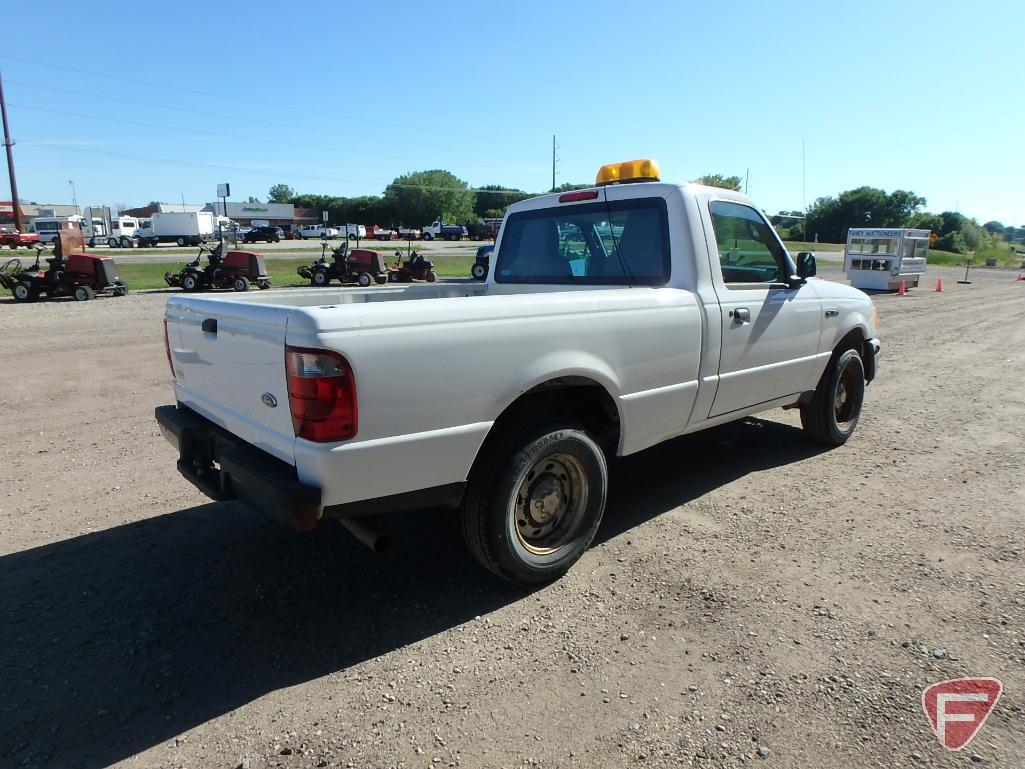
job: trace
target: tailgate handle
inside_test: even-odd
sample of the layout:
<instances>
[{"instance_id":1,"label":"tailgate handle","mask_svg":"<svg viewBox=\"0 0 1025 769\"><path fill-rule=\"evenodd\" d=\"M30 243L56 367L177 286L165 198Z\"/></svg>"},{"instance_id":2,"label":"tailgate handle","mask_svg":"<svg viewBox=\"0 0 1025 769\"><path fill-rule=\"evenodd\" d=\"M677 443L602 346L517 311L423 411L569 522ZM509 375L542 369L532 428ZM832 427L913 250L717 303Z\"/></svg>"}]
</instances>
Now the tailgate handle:
<instances>
[{"instance_id":1,"label":"tailgate handle","mask_svg":"<svg viewBox=\"0 0 1025 769\"><path fill-rule=\"evenodd\" d=\"M216 335L217 331L217 319L213 318L208 318L203 320L201 326L203 332L210 333Z\"/></svg>"}]
</instances>

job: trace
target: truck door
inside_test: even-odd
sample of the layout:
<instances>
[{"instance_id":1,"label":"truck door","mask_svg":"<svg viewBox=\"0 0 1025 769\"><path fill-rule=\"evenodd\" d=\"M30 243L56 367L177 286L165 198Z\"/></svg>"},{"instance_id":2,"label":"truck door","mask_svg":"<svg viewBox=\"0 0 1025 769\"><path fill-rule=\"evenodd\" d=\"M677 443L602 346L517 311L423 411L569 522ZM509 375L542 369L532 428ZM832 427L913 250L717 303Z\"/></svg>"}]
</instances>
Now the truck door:
<instances>
[{"instance_id":1,"label":"truck door","mask_svg":"<svg viewBox=\"0 0 1025 769\"><path fill-rule=\"evenodd\" d=\"M720 302L720 319L722 330L718 386L709 416L714 417L803 392L815 384L809 383L815 367L822 316L820 302L812 286L789 287L785 281L794 271L790 259L771 226L757 210L744 203L730 200L712 200L707 204L713 238L709 245L713 283Z\"/></svg>"}]
</instances>

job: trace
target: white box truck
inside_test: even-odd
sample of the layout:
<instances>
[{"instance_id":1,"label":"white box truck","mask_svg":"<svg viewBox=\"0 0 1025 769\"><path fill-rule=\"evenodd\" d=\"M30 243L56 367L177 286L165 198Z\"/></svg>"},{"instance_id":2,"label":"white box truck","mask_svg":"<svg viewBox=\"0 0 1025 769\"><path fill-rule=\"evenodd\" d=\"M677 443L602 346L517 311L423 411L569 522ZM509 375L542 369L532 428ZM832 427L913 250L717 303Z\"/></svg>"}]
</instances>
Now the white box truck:
<instances>
[{"instance_id":1,"label":"white box truck","mask_svg":"<svg viewBox=\"0 0 1025 769\"><path fill-rule=\"evenodd\" d=\"M199 245L217 238L218 217L210 212L175 212L163 213L159 212L152 215L151 225L144 236L140 234L140 245L152 246L165 242L173 242L180 246Z\"/></svg>"}]
</instances>

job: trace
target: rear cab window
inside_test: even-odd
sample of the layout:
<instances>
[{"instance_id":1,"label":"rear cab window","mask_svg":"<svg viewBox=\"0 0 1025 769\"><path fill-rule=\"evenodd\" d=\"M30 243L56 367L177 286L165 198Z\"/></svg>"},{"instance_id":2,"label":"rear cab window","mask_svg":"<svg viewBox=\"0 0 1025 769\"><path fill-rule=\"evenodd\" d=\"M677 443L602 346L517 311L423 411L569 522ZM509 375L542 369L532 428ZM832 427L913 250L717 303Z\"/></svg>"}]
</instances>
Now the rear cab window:
<instances>
[{"instance_id":1,"label":"rear cab window","mask_svg":"<svg viewBox=\"0 0 1025 769\"><path fill-rule=\"evenodd\" d=\"M652 197L551 207L511 214L505 222L495 272L496 283L527 283L582 285L664 285L670 278L670 250L667 208L664 198Z\"/></svg>"}]
</instances>

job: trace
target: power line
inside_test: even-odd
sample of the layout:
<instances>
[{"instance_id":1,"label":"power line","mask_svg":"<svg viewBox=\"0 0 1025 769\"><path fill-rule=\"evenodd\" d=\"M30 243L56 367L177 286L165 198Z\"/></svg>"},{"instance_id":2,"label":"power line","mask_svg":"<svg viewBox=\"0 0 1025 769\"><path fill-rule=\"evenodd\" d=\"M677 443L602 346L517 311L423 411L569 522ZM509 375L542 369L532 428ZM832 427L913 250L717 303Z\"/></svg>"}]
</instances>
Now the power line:
<instances>
[{"instance_id":1,"label":"power line","mask_svg":"<svg viewBox=\"0 0 1025 769\"><path fill-rule=\"evenodd\" d=\"M116 96L18 80L12 80L8 78L6 82L29 88L44 89L88 99L102 99L139 107L164 110L227 120L237 120L239 116L184 107L164 105ZM376 135L364 134L313 125L300 125L267 120L246 116L245 123L254 123L281 128L376 141L390 141L387 137ZM446 145L403 139L403 144L460 151L465 151L465 147ZM488 151L482 153L497 157L508 157L507 154ZM316 145L295 145L317 147ZM396 157L389 155L382 155L382 157ZM396 124L384 124L402 127ZM537 170L532 168L523 170Z\"/></svg>"},{"instance_id":2,"label":"power line","mask_svg":"<svg viewBox=\"0 0 1025 769\"><path fill-rule=\"evenodd\" d=\"M162 163L178 166L190 166L247 173L272 174L284 178L304 178L327 182L371 185L379 183L365 180L299 173L277 169L257 167L238 166L227 164L151 156L97 149L74 144L48 141L38 142L23 139L19 142L24 145L33 145L57 147L68 150L138 161ZM388 183L384 188L393 187L408 189L422 189L451 191L459 188L437 185L416 185ZM466 190L473 193L507 193L526 194L523 190L513 189L492 189L474 188L467 186Z\"/></svg>"}]
</instances>

